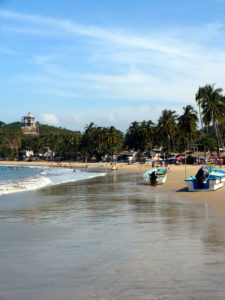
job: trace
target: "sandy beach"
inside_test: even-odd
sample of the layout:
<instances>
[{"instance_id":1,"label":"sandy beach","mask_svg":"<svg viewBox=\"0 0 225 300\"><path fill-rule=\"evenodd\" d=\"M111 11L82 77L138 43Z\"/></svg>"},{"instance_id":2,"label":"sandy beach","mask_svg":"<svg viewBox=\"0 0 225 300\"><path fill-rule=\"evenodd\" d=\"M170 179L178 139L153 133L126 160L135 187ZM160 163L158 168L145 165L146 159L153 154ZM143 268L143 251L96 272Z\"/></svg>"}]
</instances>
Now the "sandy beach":
<instances>
[{"instance_id":1,"label":"sandy beach","mask_svg":"<svg viewBox=\"0 0 225 300\"><path fill-rule=\"evenodd\" d=\"M215 191L192 192L188 192L184 179L189 177L195 175L201 166L185 165L175 165L171 166L167 177L167 181L164 185L165 189L169 190L171 192L175 193L179 193L179 196L191 199L197 201L210 204L219 214L225 216L225 186ZM142 174L152 168L148 165L138 165L117 164L117 168ZM221 169L225 171L225 165Z\"/></svg>"},{"instance_id":2,"label":"sandy beach","mask_svg":"<svg viewBox=\"0 0 225 300\"><path fill-rule=\"evenodd\" d=\"M192 192L188 192L185 184L184 179L189 177L195 175L200 167L201 166L185 165L187 166L181 165L177 165L179 166L173 165L175 166L171 166L167 177L167 181L164 186L167 189L172 192L177 193L182 197L188 198L193 200L210 204L219 214L225 216L225 186L215 191ZM142 174L152 168L148 165L126 165L118 164L117 168L130 171L138 172ZM225 165L221 169L225 171Z\"/></svg>"},{"instance_id":3,"label":"sandy beach","mask_svg":"<svg viewBox=\"0 0 225 300\"><path fill-rule=\"evenodd\" d=\"M225 187L215 191L192 192L188 192L185 184L184 179L196 174L200 166L186 165L175 165L170 167L165 186L164 184L165 189L173 193L179 193L179 196L191 199L197 201L210 204L219 214L225 216ZM102 162L98 163L88 163L72 162L49 162L43 161L35 162L31 162L1 161L0 165L24 165L59 167L95 168L93 167L101 168L110 168L110 164ZM140 165L135 164L129 165L126 163L117 163L117 169L121 171L125 171L139 173L140 175L144 174L147 170L151 169L151 166L146 164ZM221 169L225 171L225 165Z\"/></svg>"}]
</instances>

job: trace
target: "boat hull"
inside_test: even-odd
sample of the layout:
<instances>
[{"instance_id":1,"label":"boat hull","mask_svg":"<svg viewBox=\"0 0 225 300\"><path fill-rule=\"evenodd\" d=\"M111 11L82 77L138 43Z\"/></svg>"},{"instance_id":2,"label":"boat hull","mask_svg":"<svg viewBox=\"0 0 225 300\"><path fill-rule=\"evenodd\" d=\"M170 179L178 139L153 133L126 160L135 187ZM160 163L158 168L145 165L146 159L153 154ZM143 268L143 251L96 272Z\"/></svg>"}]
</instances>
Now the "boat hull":
<instances>
[{"instance_id":1,"label":"boat hull","mask_svg":"<svg viewBox=\"0 0 225 300\"><path fill-rule=\"evenodd\" d=\"M117 168L113 168L113 167L109 170L116 171L117 171Z\"/></svg>"},{"instance_id":2,"label":"boat hull","mask_svg":"<svg viewBox=\"0 0 225 300\"><path fill-rule=\"evenodd\" d=\"M144 184L147 185L158 185L156 184L160 185L165 183L167 179L167 172L165 170L161 169L152 169L148 171L143 175L144 180ZM152 184L149 176L153 171L156 171L157 173L157 182L154 184Z\"/></svg>"},{"instance_id":3,"label":"boat hull","mask_svg":"<svg viewBox=\"0 0 225 300\"><path fill-rule=\"evenodd\" d=\"M214 169L216 168L212 169L212 170L211 174L217 176L219 176L220 177L222 182L225 182L225 171L218 169Z\"/></svg>"},{"instance_id":4,"label":"boat hull","mask_svg":"<svg viewBox=\"0 0 225 300\"><path fill-rule=\"evenodd\" d=\"M224 184L221 179L212 180L210 179L204 184L203 188L199 188L197 185L195 180L194 179L192 180L185 180L186 183L189 191L194 192L212 191L214 191L222 187L223 187Z\"/></svg>"},{"instance_id":5,"label":"boat hull","mask_svg":"<svg viewBox=\"0 0 225 300\"><path fill-rule=\"evenodd\" d=\"M167 175L163 176L160 176L157 181L157 185L158 183L160 185L165 183L167 178ZM144 184L147 185L152 185L150 179L151 178L144 178Z\"/></svg>"}]
</instances>

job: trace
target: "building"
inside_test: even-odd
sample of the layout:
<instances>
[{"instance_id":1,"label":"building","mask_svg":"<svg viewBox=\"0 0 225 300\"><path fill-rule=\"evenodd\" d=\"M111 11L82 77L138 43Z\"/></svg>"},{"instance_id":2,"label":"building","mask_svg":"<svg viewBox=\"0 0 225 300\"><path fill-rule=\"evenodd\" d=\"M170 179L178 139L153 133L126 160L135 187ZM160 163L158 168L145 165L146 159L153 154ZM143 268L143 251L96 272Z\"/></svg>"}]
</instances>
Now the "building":
<instances>
[{"instance_id":1,"label":"building","mask_svg":"<svg viewBox=\"0 0 225 300\"><path fill-rule=\"evenodd\" d=\"M34 152L31 150L25 150L24 157L29 158L33 156L34 156Z\"/></svg>"},{"instance_id":2,"label":"building","mask_svg":"<svg viewBox=\"0 0 225 300\"><path fill-rule=\"evenodd\" d=\"M198 145L196 144L192 144L194 145L189 146L189 150L193 152L194 154L194 152L198 152Z\"/></svg>"},{"instance_id":3,"label":"building","mask_svg":"<svg viewBox=\"0 0 225 300\"><path fill-rule=\"evenodd\" d=\"M118 161L116 162L131 162L136 160L136 152L128 151L125 151L121 152L117 155L114 157L112 158Z\"/></svg>"},{"instance_id":4,"label":"building","mask_svg":"<svg viewBox=\"0 0 225 300\"><path fill-rule=\"evenodd\" d=\"M30 112L29 112L27 116L23 116L22 118L21 127L24 134L31 135L37 135L39 133L38 130L37 122L36 121L36 117L32 116Z\"/></svg>"},{"instance_id":5,"label":"building","mask_svg":"<svg viewBox=\"0 0 225 300\"><path fill-rule=\"evenodd\" d=\"M43 153L39 153L39 157L41 157L43 159L48 161L49 160L53 161L55 158L56 154L57 153L53 151L48 147L43 147L42 152Z\"/></svg>"}]
</instances>

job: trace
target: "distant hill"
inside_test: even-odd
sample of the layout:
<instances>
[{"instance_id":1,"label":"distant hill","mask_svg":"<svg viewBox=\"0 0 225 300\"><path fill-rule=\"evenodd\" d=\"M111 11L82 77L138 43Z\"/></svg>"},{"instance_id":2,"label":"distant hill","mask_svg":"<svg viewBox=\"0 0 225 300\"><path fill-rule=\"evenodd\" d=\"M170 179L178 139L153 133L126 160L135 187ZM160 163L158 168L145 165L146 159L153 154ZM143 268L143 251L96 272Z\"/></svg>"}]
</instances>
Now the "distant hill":
<instances>
[{"instance_id":1,"label":"distant hill","mask_svg":"<svg viewBox=\"0 0 225 300\"><path fill-rule=\"evenodd\" d=\"M23 134L19 121L10 124L6 124L0 121L0 159L14 160L17 159L21 160L28 159L32 160L39 159L46 159L44 158L55 160L82 160L95 157L98 160L110 153L118 153L123 145L123 133L111 126L110 128L96 126L92 122L83 134L79 131L73 131L68 129L37 123L39 135Z\"/></svg>"},{"instance_id":2,"label":"distant hill","mask_svg":"<svg viewBox=\"0 0 225 300\"><path fill-rule=\"evenodd\" d=\"M23 134L19 122L16 122L8 124L3 124L0 128L0 146L5 145L3 146L8 146L14 148L18 148L19 144L20 145ZM1 123L3 123L2 121Z\"/></svg>"},{"instance_id":3,"label":"distant hill","mask_svg":"<svg viewBox=\"0 0 225 300\"><path fill-rule=\"evenodd\" d=\"M15 122L7 124L3 123L5 122L0 121L0 146L8 146L12 148L16 148L20 147L21 144L23 139L38 139L38 137L50 136L57 135L65 136L70 135L77 135L81 137L83 135L78 131L73 131L68 129L52 126L47 125L38 123L39 132L39 136L34 137L29 135L24 135L21 129L20 122Z\"/></svg>"},{"instance_id":4,"label":"distant hill","mask_svg":"<svg viewBox=\"0 0 225 300\"><path fill-rule=\"evenodd\" d=\"M56 135L65 134L74 134L72 133L82 134L78 131L74 131L67 129L59 127L51 126L43 124L40 124L38 121L38 126L40 135L45 135L52 134Z\"/></svg>"}]
</instances>

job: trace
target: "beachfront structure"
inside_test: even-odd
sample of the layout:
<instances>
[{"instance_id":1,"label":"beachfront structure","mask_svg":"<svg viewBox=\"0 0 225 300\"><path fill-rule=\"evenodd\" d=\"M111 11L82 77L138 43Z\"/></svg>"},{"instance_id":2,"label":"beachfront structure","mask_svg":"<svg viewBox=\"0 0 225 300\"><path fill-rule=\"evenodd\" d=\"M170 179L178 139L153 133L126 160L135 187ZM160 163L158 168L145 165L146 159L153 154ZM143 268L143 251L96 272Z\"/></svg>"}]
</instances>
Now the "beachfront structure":
<instances>
[{"instance_id":1,"label":"beachfront structure","mask_svg":"<svg viewBox=\"0 0 225 300\"><path fill-rule=\"evenodd\" d=\"M150 156L153 157L160 157L162 154L162 147L157 147L159 148L155 148L150 151Z\"/></svg>"},{"instance_id":2,"label":"beachfront structure","mask_svg":"<svg viewBox=\"0 0 225 300\"><path fill-rule=\"evenodd\" d=\"M31 135L37 135L38 133L38 128L36 120L36 117L32 116L30 112L29 112L27 116L23 116L22 118L21 127L24 134Z\"/></svg>"},{"instance_id":3,"label":"beachfront structure","mask_svg":"<svg viewBox=\"0 0 225 300\"><path fill-rule=\"evenodd\" d=\"M24 157L29 158L33 156L34 156L34 152L31 150L25 150Z\"/></svg>"},{"instance_id":4,"label":"beachfront structure","mask_svg":"<svg viewBox=\"0 0 225 300\"><path fill-rule=\"evenodd\" d=\"M189 150L193 152L194 154L194 152L198 152L198 145L196 144L192 144L194 145L189 146Z\"/></svg>"},{"instance_id":5,"label":"beachfront structure","mask_svg":"<svg viewBox=\"0 0 225 300\"><path fill-rule=\"evenodd\" d=\"M136 160L136 152L130 151L123 151L121 152L117 155L116 155L114 159L118 161L116 162L131 162Z\"/></svg>"}]
</instances>

